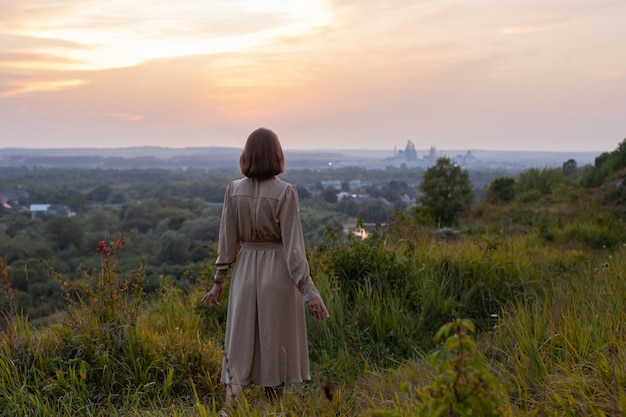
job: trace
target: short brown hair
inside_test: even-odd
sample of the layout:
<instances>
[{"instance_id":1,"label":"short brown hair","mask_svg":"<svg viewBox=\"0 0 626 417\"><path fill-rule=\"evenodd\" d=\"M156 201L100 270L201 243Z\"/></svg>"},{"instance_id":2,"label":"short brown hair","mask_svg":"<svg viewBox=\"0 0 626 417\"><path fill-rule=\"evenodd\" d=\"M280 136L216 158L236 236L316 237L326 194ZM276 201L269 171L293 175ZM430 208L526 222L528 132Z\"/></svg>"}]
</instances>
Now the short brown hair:
<instances>
[{"instance_id":1,"label":"short brown hair","mask_svg":"<svg viewBox=\"0 0 626 417\"><path fill-rule=\"evenodd\" d=\"M284 154L278 136L272 130L265 128L259 128L252 132L249 136L244 147L239 160L240 169L243 175L250 178L265 179L271 178L284 172L285 168L285 163Z\"/></svg>"}]
</instances>

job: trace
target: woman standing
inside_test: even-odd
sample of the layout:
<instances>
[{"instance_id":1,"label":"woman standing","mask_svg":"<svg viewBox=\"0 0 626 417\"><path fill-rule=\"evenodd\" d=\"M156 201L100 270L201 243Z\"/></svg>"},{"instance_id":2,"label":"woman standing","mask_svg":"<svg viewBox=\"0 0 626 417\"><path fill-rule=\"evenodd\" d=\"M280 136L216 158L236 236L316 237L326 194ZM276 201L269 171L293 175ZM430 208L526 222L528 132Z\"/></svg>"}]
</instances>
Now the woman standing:
<instances>
[{"instance_id":1,"label":"woman standing","mask_svg":"<svg viewBox=\"0 0 626 417\"><path fill-rule=\"evenodd\" d=\"M310 379L308 344L304 302L315 319L322 320L328 317L328 312L311 278L305 250L297 193L294 186L277 178L285 170L284 155L277 135L269 129L261 128L251 133L240 156L240 168L244 177L228 184L225 195L220 227L216 265L217 269L213 287L201 300L209 306L220 305L226 276L229 268L233 267L226 324L224 354L221 381L226 384L226 405L241 392L241 388L252 384L264 386L267 397L275 399L281 395L283 384L302 382Z\"/></svg>"}]
</instances>

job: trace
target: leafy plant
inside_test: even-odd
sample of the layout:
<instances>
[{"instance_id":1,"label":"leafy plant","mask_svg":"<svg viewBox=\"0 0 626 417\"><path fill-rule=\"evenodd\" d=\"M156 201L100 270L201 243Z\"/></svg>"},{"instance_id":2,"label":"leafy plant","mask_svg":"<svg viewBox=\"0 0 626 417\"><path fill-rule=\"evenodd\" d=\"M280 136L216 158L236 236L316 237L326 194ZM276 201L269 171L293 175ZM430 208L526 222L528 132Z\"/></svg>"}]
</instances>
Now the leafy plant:
<instances>
[{"instance_id":1,"label":"leafy plant","mask_svg":"<svg viewBox=\"0 0 626 417\"><path fill-rule=\"evenodd\" d=\"M505 398L494 375L489 371L469 334L474 331L474 324L469 319L457 319L441 327L436 335L436 339L447 338L441 348L434 353L431 358L431 365L437 369L438 374L434 382L421 391L422 402L419 408L419 415L430 416L462 417L477 416L485 417L505 415Z\"/></svg>"},{"instance_id":2,"label":"leafy plant","mask_svg":"<svg viewBox=\"0 0 626 417\"><path fill-rule=\"evenodd\" d=\"M436 372L435 381L423 388L414 391L417 401L413 415L433 417L470 417L474 416L489 417L510 415L507 406L508 401L497 380L485 364L483 358L469 334L474 331L474 325L470 319L457 319L442 326L434 337L438 340L447 337L442 345L431 355L430 363ZM369 415L381 417L398 417L401 415L386 409L378 409ZM411 393L411 386L407 383L402 383L401 390L406 393Z\"/></svg>"}]
</instances>

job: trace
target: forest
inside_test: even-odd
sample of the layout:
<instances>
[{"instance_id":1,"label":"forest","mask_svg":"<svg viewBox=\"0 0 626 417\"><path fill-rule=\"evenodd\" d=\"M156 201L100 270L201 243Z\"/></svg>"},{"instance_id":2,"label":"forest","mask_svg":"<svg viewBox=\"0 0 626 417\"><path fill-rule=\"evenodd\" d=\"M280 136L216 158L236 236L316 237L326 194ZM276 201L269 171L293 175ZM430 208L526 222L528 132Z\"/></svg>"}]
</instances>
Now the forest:
<instances>
[{"instance_id":1,"label":"forest","mask_svg":"<svg viewBox=\"0 0 626 417\"><path fill-rule=\"evenodd\" d=\"M313 381L287 389L279 406L266 403L258 390L248 390L231 415L314 415L431 416L622 415L626 409L625 270L626 239L623 177L626 171L626 142L596 158L594 164L580 167L570 159L560 168L469 172L441 157L431 169L388 168L383 170L348 168L319 171L293 168L280 177L296 185L312 274L332 316L325 324L308 319ZM224 397L219 381L225 308L209 310L197 302L210 285L225 184L241 175L233 169L203 170L0 168L0 255L1 307L0 408L12 415L214 416Z\"/></svg>"}]
</instances>

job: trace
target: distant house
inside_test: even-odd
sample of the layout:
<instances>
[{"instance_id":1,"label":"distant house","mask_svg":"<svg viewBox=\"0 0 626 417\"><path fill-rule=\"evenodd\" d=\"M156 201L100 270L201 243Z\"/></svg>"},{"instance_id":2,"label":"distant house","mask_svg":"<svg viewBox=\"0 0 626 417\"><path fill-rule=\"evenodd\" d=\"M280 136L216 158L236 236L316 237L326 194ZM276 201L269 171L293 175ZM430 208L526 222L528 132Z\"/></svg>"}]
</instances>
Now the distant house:
<instances>
[{"instance_id":1,"label":"distant house","mask_svg":"<svg viewBox=\"0 0 626 417\"><path fill-rule=\"evenodd\" d=\"M330 188L334 188L338 190L341 190L342 184L340 180L324 180L320 182L322 183L321 184L324 189Z\"/></svg>"},{"instance_id":2,"label":"distant house","mask_svg":"<svg viewBox=\"0 0 626 417\"><path fill-rule=\"evenodd\" d=\"M338 193L337 194L337 199L340 200L344 199L345 198L356 198L357 196L358 195L348 192L342 191Z\"/></svg>"},{"instance_id":3,"label":"distant house","mask_svg":"<svg viewBox=\"0 0 626 417\"><path fill-rule=\"evenodd\" d=\"M66 216L70 217L76 215L68 207L64 205L52 204L31 204L30 209L31 217L34 218L41 214Z\"/></svg>"},{"instance_id":4,"label":"distant house","mask_svg":"<svg viewBox=\"0 0 626 417\"><path fill-rule=\"evenodd\" d=\"M49 204L31 204L29 208L31 213L32 218L34 218L39 214L43 214L48 213L48 210L51 205Z\"/></svg>"}]
</instances>

